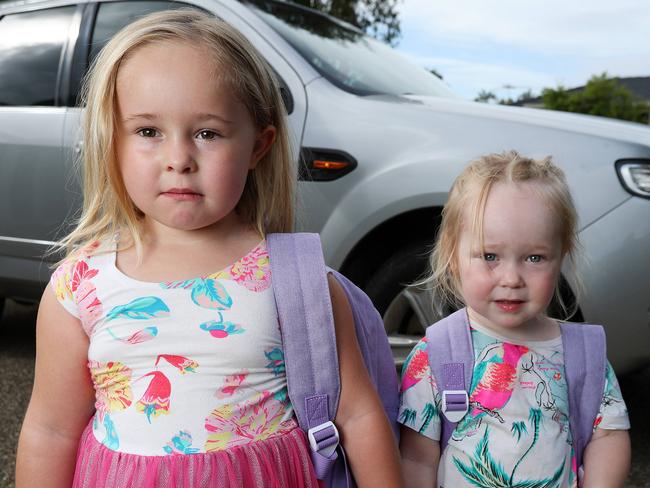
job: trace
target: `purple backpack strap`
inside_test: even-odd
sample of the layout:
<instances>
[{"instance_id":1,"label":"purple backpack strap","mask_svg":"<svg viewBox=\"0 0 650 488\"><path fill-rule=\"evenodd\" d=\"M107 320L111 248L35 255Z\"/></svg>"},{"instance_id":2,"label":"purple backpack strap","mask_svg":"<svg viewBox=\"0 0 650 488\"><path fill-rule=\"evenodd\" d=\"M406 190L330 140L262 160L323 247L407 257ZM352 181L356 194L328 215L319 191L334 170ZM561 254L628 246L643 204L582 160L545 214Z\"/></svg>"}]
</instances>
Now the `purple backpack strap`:
<instances>
[{"instance_id":1,"label":"purple backpack strap","mask_svg":"<svg viewBox=\"0 0 650 488\"><path fill-rule=\"evenodd\" d=\"M442 398L441 414L441 427L440 450L443 452L456 425L468 411L469 407L468 393L471 385L474 363L474 354L468 317L466 308L462 308L427 328L426 333L429 364L432 373Z\"/></svg>"},{"instance_id":2,"label":"purple backpack strap","mask_svg":"<svg viewBox=\"0 0 650 488\"><path fill-rule=\"evenodd\" d=\"M591 439L594 422L598 414L604 393L606 370L606 343L604 329L600 325L560 323L564 354L565 372L568 389L569 405L569 422L578 469L582 467L584 449Z\"/></svg>"},{"instance_id":3,"label":"purple backpack strap","mask_svg":"<svg viewBox=\"0 0 650 488\"><path fill-rule=\"evenodd\" d=\"M338 406L340 391L339 369L333 316L326 270L320 240L318 234L299 233L295 234L269 234L266 239L270 262L272 284L281 330L289 395L300 426L308 435L312 452L312 458L318 479L326 479L338 457L336 451L339 444L338 432L332 421L335 417Z\"/></svg>"}]
</instances>

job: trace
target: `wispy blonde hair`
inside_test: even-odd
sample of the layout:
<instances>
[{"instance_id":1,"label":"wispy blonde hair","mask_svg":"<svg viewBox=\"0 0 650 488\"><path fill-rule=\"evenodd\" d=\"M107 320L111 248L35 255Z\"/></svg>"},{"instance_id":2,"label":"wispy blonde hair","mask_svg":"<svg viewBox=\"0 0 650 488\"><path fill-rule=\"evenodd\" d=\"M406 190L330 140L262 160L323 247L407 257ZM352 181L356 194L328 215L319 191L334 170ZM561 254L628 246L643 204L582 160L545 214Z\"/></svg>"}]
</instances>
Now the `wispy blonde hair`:
<instances>
[{"instance_id":1,"label":"wispy blonde hair","mask_svg":"<svg viewBox=\"0 0 650 488\"><path fill-rule=\"evenodd\" d=\"M487 199L493 185L498 182L515 183L534 183L533 187L545 200L555 214L560 231L562 259L568 258L567 278L576 298L573 304L564 304L557 282L555 293L555 298L566 318L575 313L583 286L576 272L576 264L580 251L577 213L563 171L553 163L550 157L537 160L525 157L512 150L498 154L489 154L472 161L455 180L442 213L442 218L435 245L430 257L430 275L422 282L433 286L435 296L443 302L456 307L464 305L458 273L459 244L462 227L467 225L483 249L483 218Z\"/></svg>"},{"instance_id":2,"label":"wispy blonde hair","mask_svg":"<svg viewBox=\"0 0 650 488\"><path fill-rule=\"evenodd\" d=\"M287 232L293 229L294 190L296 174L292 157L286 113L277 81L271 69L259 53L245 37L222 20L196 10L184 9L153 13L125 27L110 40L95 59L84 82L82 98L86 106L83 125L83 208L75 229L59 243L69 254L94 242L109 239L117 233L126 231L137 251L141 255L143 234L142 215L127 193L120 172L115 150L116 124L116 79L121 64L140 48L154 43L176 41L191 43L211 55L215 66L222 68L217 81L225 83L246 107L256 128L261 130L270 125L276 128L275 141L267 153L249 173L237 210L246 222L250 222L262 236L271 232Z\"/></svg>"}]
</instances>

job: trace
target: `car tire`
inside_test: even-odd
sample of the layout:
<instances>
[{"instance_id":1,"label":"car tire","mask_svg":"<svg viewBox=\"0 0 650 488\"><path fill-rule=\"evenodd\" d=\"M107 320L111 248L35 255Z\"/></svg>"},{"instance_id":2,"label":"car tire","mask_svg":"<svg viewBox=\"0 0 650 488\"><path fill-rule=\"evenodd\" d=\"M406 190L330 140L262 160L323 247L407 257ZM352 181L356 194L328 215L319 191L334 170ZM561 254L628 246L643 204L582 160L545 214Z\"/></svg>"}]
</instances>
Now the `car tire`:
<instances>
[{"instance_id":1,"label":"car tire","mask_svg":"<svg viewBox=\"0 0 650 488\"><path fill-rule=\"evenodd\" d=\"M389 258L380 267L369 279L364 290L372 300L378 311L383 315L396 296L407 286L423 276L426 271L428 258L428 244L421 242L402 247Z\"/></svg>"},{"instance_id":2,"label":"car tire","mask_svg":"<svg viewBox=\"0 0 650 488\"><path fill-rule=\"evenodd\" d=\"M426 305L427 298L420 295L423 288L408 286L424 276L428 266L429 244L425 242L416 243L402 247L386 260L383 264L369 279L364 290L371 299L383 318L394 358L398 368L402 364L410 351L423 335L430 316L430 312L417 313L419 307L412 305L419 303Z\"/></svg>"}]
</instances>

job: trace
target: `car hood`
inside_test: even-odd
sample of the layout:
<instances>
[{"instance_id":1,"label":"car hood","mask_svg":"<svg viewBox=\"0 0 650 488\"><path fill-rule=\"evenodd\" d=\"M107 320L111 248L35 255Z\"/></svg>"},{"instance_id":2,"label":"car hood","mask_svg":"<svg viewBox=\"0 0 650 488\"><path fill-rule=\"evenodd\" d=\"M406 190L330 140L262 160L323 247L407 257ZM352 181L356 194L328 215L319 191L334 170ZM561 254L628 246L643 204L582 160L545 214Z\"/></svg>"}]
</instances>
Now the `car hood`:
<instances>
[{"instance_id":1,"label":"car hood","mask_svg":"<svg viewBox=\"0 0 650 488\"><path fill-rule=\"evenodd\" d=\"M650 127L642 124L617 120L603 117L535 108L507 106L473 102L464 100L410 95L406 95L401 98L405 101L422 105L424 109L429 108L450 113L461 113L466 116L482 117L507 122L520 123L590 135L650 146Z\"/></svg>"}]
</instances>

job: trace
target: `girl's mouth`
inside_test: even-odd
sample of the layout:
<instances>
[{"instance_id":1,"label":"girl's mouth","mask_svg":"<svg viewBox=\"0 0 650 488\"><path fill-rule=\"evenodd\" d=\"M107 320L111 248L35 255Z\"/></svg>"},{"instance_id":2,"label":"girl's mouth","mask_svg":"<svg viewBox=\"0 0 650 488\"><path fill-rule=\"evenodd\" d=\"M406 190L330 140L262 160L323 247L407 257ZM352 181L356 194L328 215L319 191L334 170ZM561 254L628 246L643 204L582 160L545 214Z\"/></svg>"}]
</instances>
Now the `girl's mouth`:
<instances>
[{"instance_id":1,"label":"girl's mouth","mask_svg":"<svg viewBox=\"0 0 650 488\"><path fill-rule=\"evenodd\" d=\"M513 313L518 312L522 307L525 301L519 300L496 300L495 302L498 307L503 311L509 313Z\"/></svg>"},{"instance_id":2,"label":"girl's mouth","mask_svg":"<svg viewBox=\"0 0 650 488\"><path fill-rule=\"evenodd\" d=\"M201 194L196 192L189 188L172 188L162 193L162 195L166 196L175 200L182 201L194 201L199 199L203 196Z\"/></svg>"}]
</instances>

